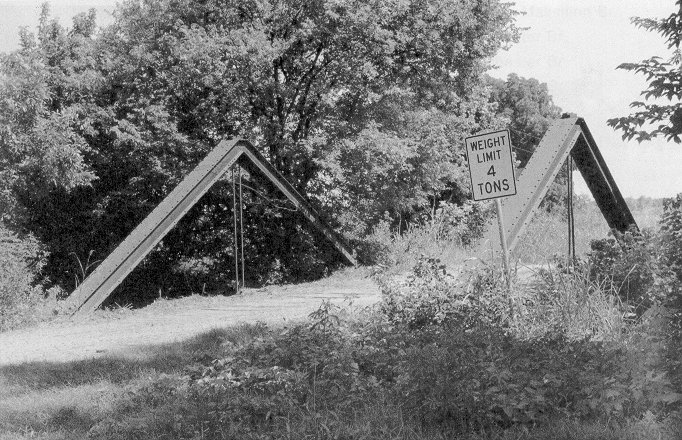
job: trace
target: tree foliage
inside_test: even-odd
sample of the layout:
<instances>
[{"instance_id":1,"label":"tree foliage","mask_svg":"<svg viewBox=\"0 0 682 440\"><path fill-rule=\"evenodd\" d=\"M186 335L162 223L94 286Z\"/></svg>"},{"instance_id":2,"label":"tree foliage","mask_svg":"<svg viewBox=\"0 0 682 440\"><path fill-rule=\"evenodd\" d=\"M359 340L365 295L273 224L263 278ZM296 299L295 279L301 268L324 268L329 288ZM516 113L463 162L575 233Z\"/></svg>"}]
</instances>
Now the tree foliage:
<instances>
[{"instance_id":1,"label":"tree foliage","mask_svg":"<svg viewBox=\"0 0 682 440\"><path fill-rule=\"evenodd\" d=\"M338 214L347 233L361 235L381 219L404 224L432 214L441 202L461 203L469 197L469 180L462 140L468 135L486 128L495 128L499 122L494 116L493 107L489 104L483 88L478 88L467 101L456 99L445 108L433 106L426 108L412 104L411 97L385 102L382 116L355 135L328 143L329 154L320 162L328 179L321 182L327 209Z\"/></svg>"},{"instance_id":2,"label":"tree foliage","mask_svg":"<svg viewBox=\"0 0 682 440\"><path fill-rule=\"evenodd\" d=\"M33 232L51 251L47 268L56 281L72 282L75 259L103 259L217 142L228 137L248 137L296 188L337 219L334 225L349 233L366 230L387 212L394 220L430 208L438 199L464 200L467 190L462 171L461 137L497 123L480 79L492 54L518 38L513 9L497 1L346 0L228 1L147 0L122 2L117 8L113 25L97 30L94 12L77 16L71 28L63 28L44 7L37 34L21 31L22 49L2 58L2 117L7 119L0 137L3 180L3 211L13 223ZM144 279L175 285L164 273L186 274L186 268L202 266L223 274L214 278L223 283L228 279L231 256L231 185L221 184L209 192L144 263L145 277L133 275L131 284ZM256 274L277 266L289 278L305 276L304 261L300 254L313 254L318 264L327 257L325 248L311 245L316 237L300 228L299 216L274 194L266 193L247 177L245 224L247 266Z\"/></svg>"},{"instance_id":3,"label":"tree foliage","mask_svg":"<svg viewBox=\"0 0 682 440\"><path fill-rule=\"evenodd\" d=\"M77 115L72 109L65 106L64 97L74 89L87 87L86 83L76 84L80 80L75 64L94 26L94 15L76 17L74 26L69 35L58 23L49 20L49 9L44 5L38 30L38 39L45 48L45 54L38 53L34 36L23 30L21 36L23 50L0 57L0 173L0 220L12 221L12 214L18 207L17 194L28 195L30 200L25 200L25 205L35 204L50 191L61 190L68 191L76 187L88 185L96 178L82 156L89 147L75 125ZM72 63L62 65L68 53Z\"/></svg>"},{"instance_id":4,"label":"tree foliage","mask_svg":"<svg viewBox=\"0 0 682 440\"><path fill-rule=\"evenodd\" d=\"M682 55L680 51L680 42L682 38L682 1L678 0L675 3L679 9L666 18L658 19L635 17L630 20L634 25L645 30L658 33L665 39L668 49L672 51L672 55L667 59L657 56L653 56L640 62L620 64L618 68L644 75L648 84L648 88L641 92L645 101L635 101L630 104L636 111L627 116L608 120L608 125L623 132L623 140L635 139L640 142L659 137L678 143L682 142L682 106L679 102L682 97Z\"/></svg>"},{"instance_id":5,"label":"tree foliage","mask_svg":"<svg viewBox=\"0 0 682 440\"><path fill-rule=\"evenodd\" d=\"M525 166L540 142L552 120L559 118L561 114L561 110L553 101L546 84L540 82L534 78L525 78L511 72L505 81L490 77L486 78L491 88L490 102L497 104L497 116L507 121L506 127L509 128L514 153L520 169ZM546 194L542 206L549 211L565 206L567 195L567 172L560 172Z\"/></svg>"},{"instance_id":6,"label":"tree foliage","mask_svg":"<svg viewBox=\"0 0 682 440\"><path fill-rule=\"evenodd\" d=\"M537 79L521 77L514 73L510 73L505 81L490 77L486 78L492 88L490 99L491 102L497 103L497 113L501 116L507 118L513 147L515 147L515 154L521 168L525 166L553 119L559 118L562 110L554 104L546 83L540 83Z\"/></svg>"}]
</instances>

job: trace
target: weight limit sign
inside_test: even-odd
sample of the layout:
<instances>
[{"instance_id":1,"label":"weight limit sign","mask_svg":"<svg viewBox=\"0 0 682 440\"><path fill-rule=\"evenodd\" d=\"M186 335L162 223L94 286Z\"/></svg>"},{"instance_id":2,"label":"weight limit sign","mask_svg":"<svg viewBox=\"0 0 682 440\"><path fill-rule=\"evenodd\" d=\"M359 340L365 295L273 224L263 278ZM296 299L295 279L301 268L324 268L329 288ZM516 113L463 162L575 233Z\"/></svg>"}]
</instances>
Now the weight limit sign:
<instances>
[{"instance_id":1,"label":"weight limit sign","mask_svg":"<svg viewBox=\"0 0 682 440\"><path fill-rule=\"evenodd\" d=\"M515 195L517 191L512 157L510 135L508 129L480 134L466 138L465 142L471 180L473 197L477 201L486 200Z\"/></svg>"}]
</instances>

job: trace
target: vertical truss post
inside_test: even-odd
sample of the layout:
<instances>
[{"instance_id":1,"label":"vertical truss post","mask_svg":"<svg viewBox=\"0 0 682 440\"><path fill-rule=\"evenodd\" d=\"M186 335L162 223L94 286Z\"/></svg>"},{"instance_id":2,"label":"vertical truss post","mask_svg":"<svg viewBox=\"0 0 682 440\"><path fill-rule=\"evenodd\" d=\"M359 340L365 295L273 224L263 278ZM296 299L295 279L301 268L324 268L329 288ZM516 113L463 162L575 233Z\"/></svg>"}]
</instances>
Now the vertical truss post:
<instances>
[{"instance_id":1,"label":"vertical truss post","mask_svg":"<svg viewBox=\"0 0 682 440\"><path fill-rule=\"evenodd\" d=\"M569 153L566 163L567 167L567 206L568 240L568 257L572 263L575 259L575 222L573 202L573 162L572 157Z\"/></svg>"},{"instance_id":2,"label":"vertical truss post","mask_svg":"<svg viewBox=\"0 0 682 440\"><path fill-rule=\"evenodd\" d=\"M239 264L238 257L239 253L238 248L237 221L237 211L236 190L236 186L234 169L232 169L231 172L232 187L233 203L232 209L233 217L233 249L235 273L235 287L237 295L240 291L239 274Z\"/></svg>"},{"instance_id":3,"label":"vertical truss post","mask_svg":"<svg viewBox=\"0 0 682 440\"><path fill-rule=\"evenodd\" d=\"M242 177L243 173L241 167L239 170L239 210L240 218L239 222L240 226L240 253L241 275L241 282L242 288L245 284L245 279L244 272L245 274L244 253L244 237L243 216Z\"/></svg>"}]
</instances>

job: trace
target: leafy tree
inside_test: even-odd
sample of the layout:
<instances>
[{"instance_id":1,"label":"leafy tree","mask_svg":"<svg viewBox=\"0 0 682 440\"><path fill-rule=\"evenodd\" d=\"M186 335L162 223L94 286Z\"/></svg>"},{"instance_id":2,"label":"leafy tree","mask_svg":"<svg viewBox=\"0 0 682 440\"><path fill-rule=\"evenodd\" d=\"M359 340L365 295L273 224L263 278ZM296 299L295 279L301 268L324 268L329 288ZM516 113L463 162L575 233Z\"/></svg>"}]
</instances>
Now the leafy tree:
<instances>
[{"instance_id":1,"label":"leafy tree","mask_svg":"<svg viewBox=\"0 0 682 440\"><path fill-rule=\"evenodd\" d=\"M328 180L321 179L324 190L326 209L335 213L342 220L343 230L351 235L361 236L380 220L388 220L403 227L409 222L429 218L443 201L460 204L469 198L469 176L462 140L473 132L497 126L492 104L487 102L487 89L477 86L466 100L455 99L446 105L423 108L407 98L385 100L380 117L356 135L327 144L329 152L322 162Z\"/></svg>"},{"instance_id":2,"label":"leafy tree","mask_svg":"<svg viewBox=\"0 0 682 440\"><path fill-rule=\"evenodd\" d=\"M492 88L490 100L497 104L497 113L509 121L507 126L510 130L512 144L515 148L515 154L521 168L525 166L547 129L552 120L560 117L561 109L555 105L546 84L541 82L534 78L523 78L514 73L510 73L505 81L487 76L487 81Z\"/></svg>"},{"instance_id":3,"label":"leafy tree","mask_svg":"<svg viewBox=\"0 0 682 440\"><path fill-rule=\"evenodd\" d=\"M72 110L65 107L62 98L68 85L57 61L53 53L57 51L71 51L75 53L80 49L78 40L89 36L80 32L91 32L95 15L77 17L75 21L83 26L74 28L68 42L66 32L55 22L48 19L49 9L44 5L40 20L39 35L40 41L55 43L50 49L49 56L41 56L34 49L33 36L24 30L21 35L22 48L18 53L0 56L0 166L0 219L11 223L17 220L15 216L18 206L17 195L25 196L24 206L34 205L50 191L69 191L78 186L88 185L95 177L82 157L88 147L84 139L73 126L76 116ZM77 79L72 76L68 78L73 88Z\"/></svg>"},{"instance_id":4,"label":"leafy tree","mask_svg":"<svg viewBox=\"0 0 682 440\"><path fill-rule=\"evenodd\" d=\"M20 64L35 59L44 93L37 98L47 115L66 124L61 133L73 133L74 165L66 168L80 172L63 185L49 187L38 201L28 187L38 180L22 170L14 172L27 184L12 187L25 209L20 221L47 243L52 253L47 267L57 279L72 280L73 253L83 260L94 249L93 259L102 259L221 138L249 137L293 184L324 208L338 200L327 182L345 179L341 191L354 188L352 170L387 176L399 168L405 173L412 167L419 172L397 190L370 180L354 194L375 198L371 214L382 210L381 203L390 202L398 212L430 204L427 195L446 189L464 192L452 167L461 166L461 158L442 134L452 120L458 122L453 133L468 133L493 119L479 109L479 82L491 55L518 36L511 7L496 1L471 2L379 0L205 1L148 0L123 2L117 9L115 23L97 33L93 13L77 16L71 29L63 29L44 12L36 39L25 31L22 50L12 55ZM161 282L172 269L195 267L187 261L201 261L228 277L231 257L231 187L223 183L207 194L160 246L143 268L153 283ZM256 272L278 261L287 278L302 276L300 255L310 253L314 236L304 232L292 234L300 218L273 195L248 190L245 216L248 266ZM391 165L383 165L379 144L372 142L373 133L392 142L385 144ZM362 153L368 147L372 161L367 162ZM352 173L334 171L348 165Z\"/></svg>"},{"instance_id":5,"label":"leafy tree","mask_svg":"<svg viewBox=\"0 0 682 440\"><path fill-rule=\"evenodd\" d=\"M561 114L561 109L555 105L546 84L534 78L523 78L514 73L508 75L506 81L490 77L486 78L492 90L490 100L497 104L497 115L507 121L506 127L509 128L514 153L521 169L525 166L543 137L552 120L559 118ZM543 200L542 205L548 211L560 209L565 205L567 197L567 173L563 171L558 174Z\"/></svg>"},{"instance_id":6,"label":"leafy tree","mask_svg":"<svg viewBox=\"0 0 682 440\"><path fill-rule=\"evenodd\" d=\"M680 50L680 42L682 38L682 0L677 0L675 3L679 9L666 18L658 19L635 17L630 20L637 27L660 34L666 41L668 49L672 51L672 55L666 59L658 56L654 56L636 63L623 63L617 68L645 75L648 83L648 88L640 93L646 101L633 101L629 106L638 110L628 116L608 119L608 125L623 132L623 140L635 139L640 142L660 137L680 143L682 131L682 104L678 103L682 95L682 56Z\"/></svg>"}]
</instances>

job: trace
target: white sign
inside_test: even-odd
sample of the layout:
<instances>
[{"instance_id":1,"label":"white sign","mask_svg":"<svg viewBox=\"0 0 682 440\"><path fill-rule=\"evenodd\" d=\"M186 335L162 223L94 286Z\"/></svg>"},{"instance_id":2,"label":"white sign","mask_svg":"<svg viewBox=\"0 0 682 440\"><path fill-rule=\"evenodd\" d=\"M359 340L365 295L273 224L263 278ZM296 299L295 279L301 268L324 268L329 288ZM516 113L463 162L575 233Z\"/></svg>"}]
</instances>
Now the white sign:
<instances>
[{"instance_id":1,"label":"white sign","mask_svg":"<svg viewBox=\"0 0 682 440\"><path fill-rule=\"evenodd\" d=\"M502 130L477 135L465 138L465 142L472 187L473 197L476 201L492 199L516 194L516 186L511 149L509 130Z\"/></svg>"}]
</instances>

